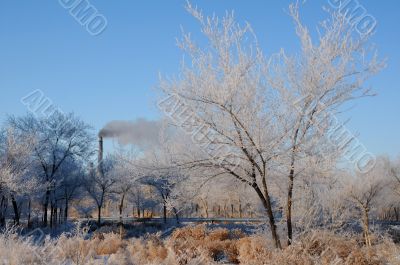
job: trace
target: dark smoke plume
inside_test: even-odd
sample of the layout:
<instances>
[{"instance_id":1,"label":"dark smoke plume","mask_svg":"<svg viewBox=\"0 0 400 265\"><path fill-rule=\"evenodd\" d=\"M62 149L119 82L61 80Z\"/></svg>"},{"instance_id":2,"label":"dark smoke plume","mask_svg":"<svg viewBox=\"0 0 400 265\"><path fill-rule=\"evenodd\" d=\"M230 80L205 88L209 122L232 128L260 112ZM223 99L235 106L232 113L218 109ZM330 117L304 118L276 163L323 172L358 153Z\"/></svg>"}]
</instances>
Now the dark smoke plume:
<instances>
[{"instance_id":1,"label":"dark smoke plume","mask_svg":"<svg viewBox=\"0 0 400 265\"><path fill-rule=\"evenodd\" d=\"M113 138L117 140L120 144L124 145L131 144L143 147L151 145L155 145L159 143L159 135L161 128L161 123L158 121L149 121L145 119L141 118L134 121L117 121L119 120L112 121L106 124L104 128L99 131L99 137L108 138Z\"/></svg>"}]
</instances>

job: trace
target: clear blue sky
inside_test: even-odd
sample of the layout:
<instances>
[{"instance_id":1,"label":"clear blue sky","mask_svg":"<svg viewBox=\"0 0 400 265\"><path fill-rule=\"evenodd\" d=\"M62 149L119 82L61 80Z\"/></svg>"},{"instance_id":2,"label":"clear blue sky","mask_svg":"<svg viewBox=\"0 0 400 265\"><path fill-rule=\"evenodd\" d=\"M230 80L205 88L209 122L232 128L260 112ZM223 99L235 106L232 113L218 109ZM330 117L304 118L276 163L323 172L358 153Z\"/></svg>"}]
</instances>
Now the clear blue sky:
<instances>
[{"instance_id":1,"label":"clear blue sky","mask_svg":"<svg viewBox=\"0 0 400 265\"><path fill-rule=\"evenodd\" d=\"M181 53L175 44L175 38L180 36L180 26L198 36L199 29L197 23L183 8L185 1L181 0L106 1L94 0L89 1L107 18L108 25L104 32L98 36L91 36L57 1L17 0L1 0L0 8L0 121L4 120L7 114L23 115L27 111L25 106L20 103L20 98L35 89L40 89L64 111L73 111L99 130L109 120L120 119L132 120L141 117L156 119L159 115L154 105L154 94L152 90L157 85L158 73L171 74L178 73ZM400 58L399 1L386 1L360 0L360 2L378 22L377 32L373 40L378 47L381 57L388 57L388 67L369 82L379 96L360 100L343 116L351 119L348 127L356 133L369 150L377 154L386 153L396 157L400 152L399 130L400 102L400 90L398 86L400 79ZM229 0L211 1L191 1L209 14L223 15L225 10L234 10L239 21L247 21L251 23L265 52L269 54L277 51L282 47L290 51L295 50L298 45L290 18L285 12L290 1L233 1ZM327 1L309 0L302 9L303 18L311 26L325 16L321 8Z\"/></svg>"}]
</instances>

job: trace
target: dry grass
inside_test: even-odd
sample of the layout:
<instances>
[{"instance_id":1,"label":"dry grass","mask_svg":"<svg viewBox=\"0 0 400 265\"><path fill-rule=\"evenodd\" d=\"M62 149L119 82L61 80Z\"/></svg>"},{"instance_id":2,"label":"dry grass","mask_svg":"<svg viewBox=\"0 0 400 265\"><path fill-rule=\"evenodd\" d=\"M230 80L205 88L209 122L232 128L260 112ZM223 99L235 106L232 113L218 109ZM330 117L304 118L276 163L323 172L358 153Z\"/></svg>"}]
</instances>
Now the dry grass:
<instances>
[{"instance_id":1,"label":"dry grass","mask_svg":"<svg viewBox=\"0 0 400 265\"><path fill-rule=\"evenodd\" d=\"M41 257L37 255L31 255L39 249L33 245L30 241L26 241L22 240L16 236L13 232L6 231L0 235L0 265L9 265L32 264L40 264Z\"/></svg>"},{"instance_id":2,"label":"dry grass","mask_svg":"<svg viewBox=\"0 0 400 265\"><path fill-rule=\"evenodd\" d=\"M94 245L94 249L95 249L97 255L108 255L116 253L117 251L125 246L125 244L121 239L119 235L112 233L104 235L104 239L102 240L97 239L98 242Z\"/></svg>"},{"instance_id":3,"label":"dry grass","mask_svg":"<svg viewBox=\"0 0 400 265\"><path fill-rule=\"evenodd\" d=\"M104 264L104 257L111 265L162 264L166 265L189 264L197 265L206 264L217 264L223 262L231 264L265 265L333 265L361 265L400 264L400 247L387 239L376 240L376 244L369 248L362 245L362 239L352 236L337 235L324 231L316 231L300 236L293 245L279 251L272 248L273 244L263 235L246 236L238 230L219 229L211 230L202 225L176 229L167 240L161 240L159 235L150 235L140 239L128 240L121 240L119 235L111 233L100 235L87 240L87 235L79 233L71 237L64 236L52 241L48 239L42 246L36 246L31 242L22 240L12 233L0 234L0 264L10 264L14 265L27 264L57 264L66 260L75 264Z\"/></svg>"},{"instance_id":4,"label":"dry grass","mask_svg":"<svg viewBox=\"0 0 400 265\"><path fill-rule=\"evenodd\" d=\"M164 244L156 234L145 239L139 239L135 240L130 244L128 245L127 249L133 260L140 263L161 264L167 258L168 254L168 249L164 245Z\"/></svg>"},{"instance_id":5,"label":"dry grass","mask_svg":"<svg viewBox=\"0 0 400 265\"><path fill-rule=\"evenodd\" d=\"M239 255L238 259L241 264L258 265L256 264L279 265L333 265L331 264L357 265L400 264L400 247L387 240L382 241L370 248L363 246L358 238L336 235L329 232L319 231L315 231L301 237L291 246L279 251L269 249L265 240L257 236L245 238L238 242Z\"/></svg>"},{"instance_id":6,"label":"dry grass","mask_svg":"<svg viewBox=\"0 0 400 265\"><path fill-rule=\"evenodd\" d=\"M255 236L241 238L241 239L237 241L236 246L238 253L237 259L239 263L246 264L254 263L255 264L262 264L266 260L271 260L271 251L269 248L269 242L267 242L266 238L262 236L258 235L253 235Z\"/></svg>"}]
</instances>

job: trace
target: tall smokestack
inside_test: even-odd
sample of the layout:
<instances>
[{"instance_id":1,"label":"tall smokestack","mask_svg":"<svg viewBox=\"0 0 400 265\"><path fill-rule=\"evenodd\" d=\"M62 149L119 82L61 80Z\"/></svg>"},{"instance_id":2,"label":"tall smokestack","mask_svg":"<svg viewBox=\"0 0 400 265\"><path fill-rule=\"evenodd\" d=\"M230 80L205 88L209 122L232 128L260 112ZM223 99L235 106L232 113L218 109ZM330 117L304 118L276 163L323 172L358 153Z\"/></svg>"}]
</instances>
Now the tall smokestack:
<instances>
[{"instance_id":1,"label":"tall smokestack","mask_svg":"<svg viewBox=\"0 0 400 265\"><path fill-rule=\"evenodd\" d=\"M103 163L103 137L101 136L99 136L99 140L98 141L99 145L98 156L98 170L99 174L103 175L102 161Z\"/></svg>"}]
</instances>

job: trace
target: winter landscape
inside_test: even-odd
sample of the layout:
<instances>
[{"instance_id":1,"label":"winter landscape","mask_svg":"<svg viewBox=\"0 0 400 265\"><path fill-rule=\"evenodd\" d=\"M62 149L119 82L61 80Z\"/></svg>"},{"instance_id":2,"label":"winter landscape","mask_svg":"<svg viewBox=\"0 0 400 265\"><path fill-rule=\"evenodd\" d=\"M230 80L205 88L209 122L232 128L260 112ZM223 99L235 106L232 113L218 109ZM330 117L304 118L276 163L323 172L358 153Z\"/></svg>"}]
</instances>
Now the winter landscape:
<instances>
[{"instance_id":1,"label":"winter landscape","mask_svg":"<svg viewBox=\"0 0 400 265\"><path fill-rule=\"evenodd\" d=\"M0 88L0 265L45 264L180 265L230 264L361 265L400 264L400 165L398 133L400 128L398 122L400 93L397 88L399 63L397 15L398 3L354 0L300 1L141 1L108 3L92 0L62 0L43 3L5 0L0 5Z\"/></svg>"}]
</instances>

